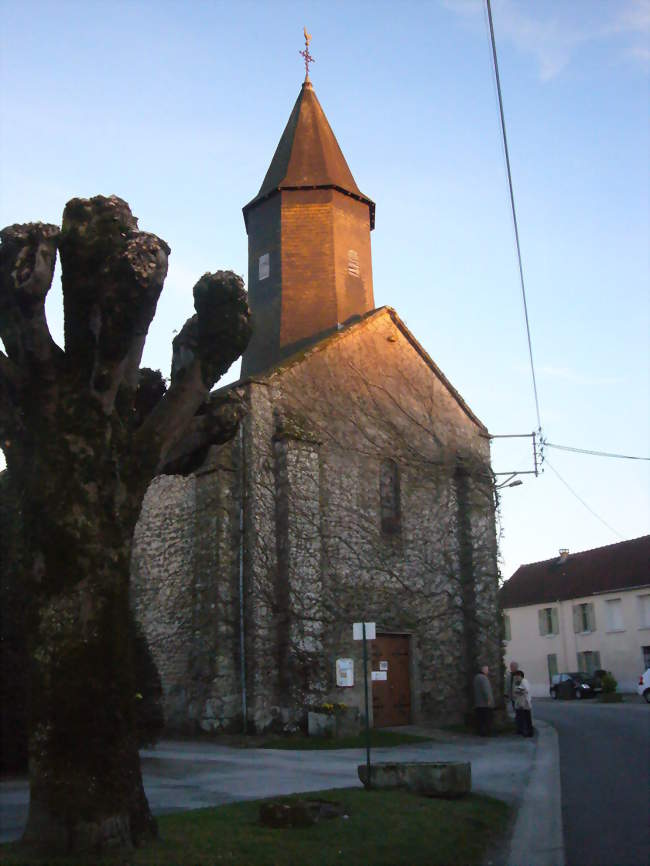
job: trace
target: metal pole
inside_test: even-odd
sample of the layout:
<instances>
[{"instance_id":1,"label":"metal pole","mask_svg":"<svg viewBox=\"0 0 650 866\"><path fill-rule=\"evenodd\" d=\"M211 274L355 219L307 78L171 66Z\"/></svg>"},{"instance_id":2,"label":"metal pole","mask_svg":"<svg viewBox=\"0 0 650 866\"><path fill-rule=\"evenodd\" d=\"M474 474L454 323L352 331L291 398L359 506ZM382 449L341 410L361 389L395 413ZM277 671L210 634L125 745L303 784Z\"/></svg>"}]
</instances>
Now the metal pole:
<instances>
[{"instance_id":1,"label":"metal pole","mask_svg":"<svg viewBox=\"0 0 650 866\"><path fill-rule=\"evenodd\" d=\"M244 593L244 502L245 480L244 451L243 420L241 420L239 430L240 488L239 531L239 621L240 643L240 667L242 722L242 733L247 734L247 705L246 682L245 630Z\"/></svg>"},{"instance_id":2,"label":"metal pole","mask_svg":"<svg viewBox=\"0 0 650 866\"><path fill-rule=\"evenodd\" d=\"M367 665L367 654L366 625L364 621L362 624L363 650L364 674L365 696L366 739L366 757L367 775L366 788L371 789L371 778L370 774L371 770L370 753L370 736L369 713L369 703Z\"/></svg>"}]
</instances>

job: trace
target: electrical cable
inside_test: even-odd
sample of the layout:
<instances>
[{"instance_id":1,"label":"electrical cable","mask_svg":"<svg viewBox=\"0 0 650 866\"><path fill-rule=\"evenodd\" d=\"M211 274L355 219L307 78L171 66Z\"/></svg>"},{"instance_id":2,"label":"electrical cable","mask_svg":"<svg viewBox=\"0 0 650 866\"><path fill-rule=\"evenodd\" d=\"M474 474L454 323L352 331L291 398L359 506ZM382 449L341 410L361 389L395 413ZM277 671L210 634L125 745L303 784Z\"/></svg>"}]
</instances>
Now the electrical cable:
<instances>
[{"instance_id":1,"label":"electrical cable","mask_svg":"<svg viewBox=\"0 0 650 866\"><path fill-rule=\"evenodd\" d=\"M633 460L650 461L650 457L640 456L634 456L608 452L584 449L551 443L545 440L544 439L543 444L546 447L553 448L569 452L597 456L613 458Z\"/></svg>"},{"instance_id":2,"label":"electrical cable","mask_svg":"<svg viewBox=\"0 0 650 866\"><path fill-rule=\"evenodd\" d=\"M542 428L534 363L528 311L518 228L508 147L504 115L503 104L499 73L493 23L490 0L486 0L494 68L498 98L501 126L508 180L510 199L514 228L524 311L532 379L538 426L538 430Z\"/></svg>"},{"instance_id":3,"label":"electrical cable","mask_svg":"<svg viewBox=\"0 0 650 866\"><path fill-rule=\"evenodd\" d=\"M623 541L624 537L593 510L568 483L562 477L550 463L546 457L545 459L545 465L549 467L556 476L587 510L615 535Z\"/></svg>"}]
</instances>

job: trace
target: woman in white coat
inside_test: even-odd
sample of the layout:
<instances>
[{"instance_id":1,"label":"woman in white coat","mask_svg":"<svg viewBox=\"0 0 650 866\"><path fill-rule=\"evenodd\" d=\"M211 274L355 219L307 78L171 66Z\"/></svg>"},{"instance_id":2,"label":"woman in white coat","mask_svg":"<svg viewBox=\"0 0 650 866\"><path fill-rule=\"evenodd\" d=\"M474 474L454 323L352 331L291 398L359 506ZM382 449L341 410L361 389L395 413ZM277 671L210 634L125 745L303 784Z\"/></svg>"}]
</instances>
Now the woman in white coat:
<instances>
[{"instance_id":1,"label":"woman in white coat","mask_svg":"<svg viewBox=\"0 0 650 866\"><path fill-rule=\"evenodd\" d=\"M524 675L524 671L518 670L513 677L513 696L515 705L515 709L517 732L521 735L527 737L533 737L532 712L532 706L530 696L530 686Z\"/></svg>"}]
</instances>

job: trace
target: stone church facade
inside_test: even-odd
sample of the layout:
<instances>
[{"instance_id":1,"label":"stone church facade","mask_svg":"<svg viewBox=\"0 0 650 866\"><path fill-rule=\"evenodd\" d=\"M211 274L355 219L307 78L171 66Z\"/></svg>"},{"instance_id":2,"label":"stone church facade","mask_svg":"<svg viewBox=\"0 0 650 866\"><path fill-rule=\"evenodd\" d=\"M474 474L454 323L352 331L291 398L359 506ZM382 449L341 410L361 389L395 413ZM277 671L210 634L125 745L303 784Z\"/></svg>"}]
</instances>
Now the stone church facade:
<instances>
[{"instance_id":1,"label":"stone church facade","mask_svg":"<svg viewBox=\"0 0 650 866\"><path fill-rule=\"evenodd\" d=\"M249 298L255 331L242 363L242 379L225 390L246 409L235 439L209 449L199 468L187 475L160 475L148 490L134 540L133 601L161 675L169 730L242 730L294 729L303 724L307 709L330 701L364 709L361 643L353 640L353 622L376 622L377 635L368 667L385 677L372 680L372 722L377 726L460 719L471 706L471 678L481 663L499 676L502 655L498 611L494 492L487 431L391 307L374 308L370 246L375 206L357 187L308 79L304 84L258 195L243 210L249 238Z\"/></svg>"}]
</instances>

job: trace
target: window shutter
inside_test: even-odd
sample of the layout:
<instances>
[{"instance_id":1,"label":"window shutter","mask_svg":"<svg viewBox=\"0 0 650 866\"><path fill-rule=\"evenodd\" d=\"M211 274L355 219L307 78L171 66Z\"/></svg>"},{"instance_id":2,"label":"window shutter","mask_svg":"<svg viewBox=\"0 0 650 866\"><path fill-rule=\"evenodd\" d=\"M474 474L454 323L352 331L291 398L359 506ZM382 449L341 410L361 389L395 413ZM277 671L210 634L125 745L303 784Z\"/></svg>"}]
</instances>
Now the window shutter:
<instances>
[{"instance_id":1,"label":"window shutter","mask_svg":"<svg viewBox=\"0 0 650 866\"><path fill-rule=\"evenodd\" d=\"M586 663L585 654L581 652L577 654L578 668L579 672L586 673Z\"/></svg>"},{"instance_id":2,"label":"window shutter","mask_svg":"<svg viewBox=\"0 0 650 866\"><path fill-rule=\"evenodd\" d=\"M547 633L547 624L545 612L545 608L538 611L539 632L541 636L545 636Z\"/></svg>"},{"instance_id":3,"label":"window shutter","mask_svg":"<svg viewBox=\"0 0 650 866\"><path fill-rule=\"evenodd\" d=\"M599 651L594 651L593 655L594 661L594 670L598 670L602 668L601 667L600 655Z\"/></svg>"},{"instance_id":4,"label":"window shutter","mask_svg":"<svg viewBox=\"0 0 650 866\"><path fill-rule=\"evenodd\" d=\"M559 634L558 612L557 608L552 608L551 612L552 634Z\"/></svg>"},{"instance_id":5,"label":"window shutter","mask_svg":"<svg viewBox=\"0 0 650 866\"><path fill-rule=\"evenodd\" d=\"M592 632L596 630L596 626L594 606L592 602L586 605L587 615L588 629Z\"/></svg>"},{"instance_id":6,"label":"window shutter","mask_svg":"<svg viewBox=\"0 0 650 866\"><path fill-rule=\"evenodd\" d=\"M582 630L581 613L581 609L579 605L575 605L577 606L573 606L573 625L574 633L580 633Z\"/></svg>"}]
</instances>

